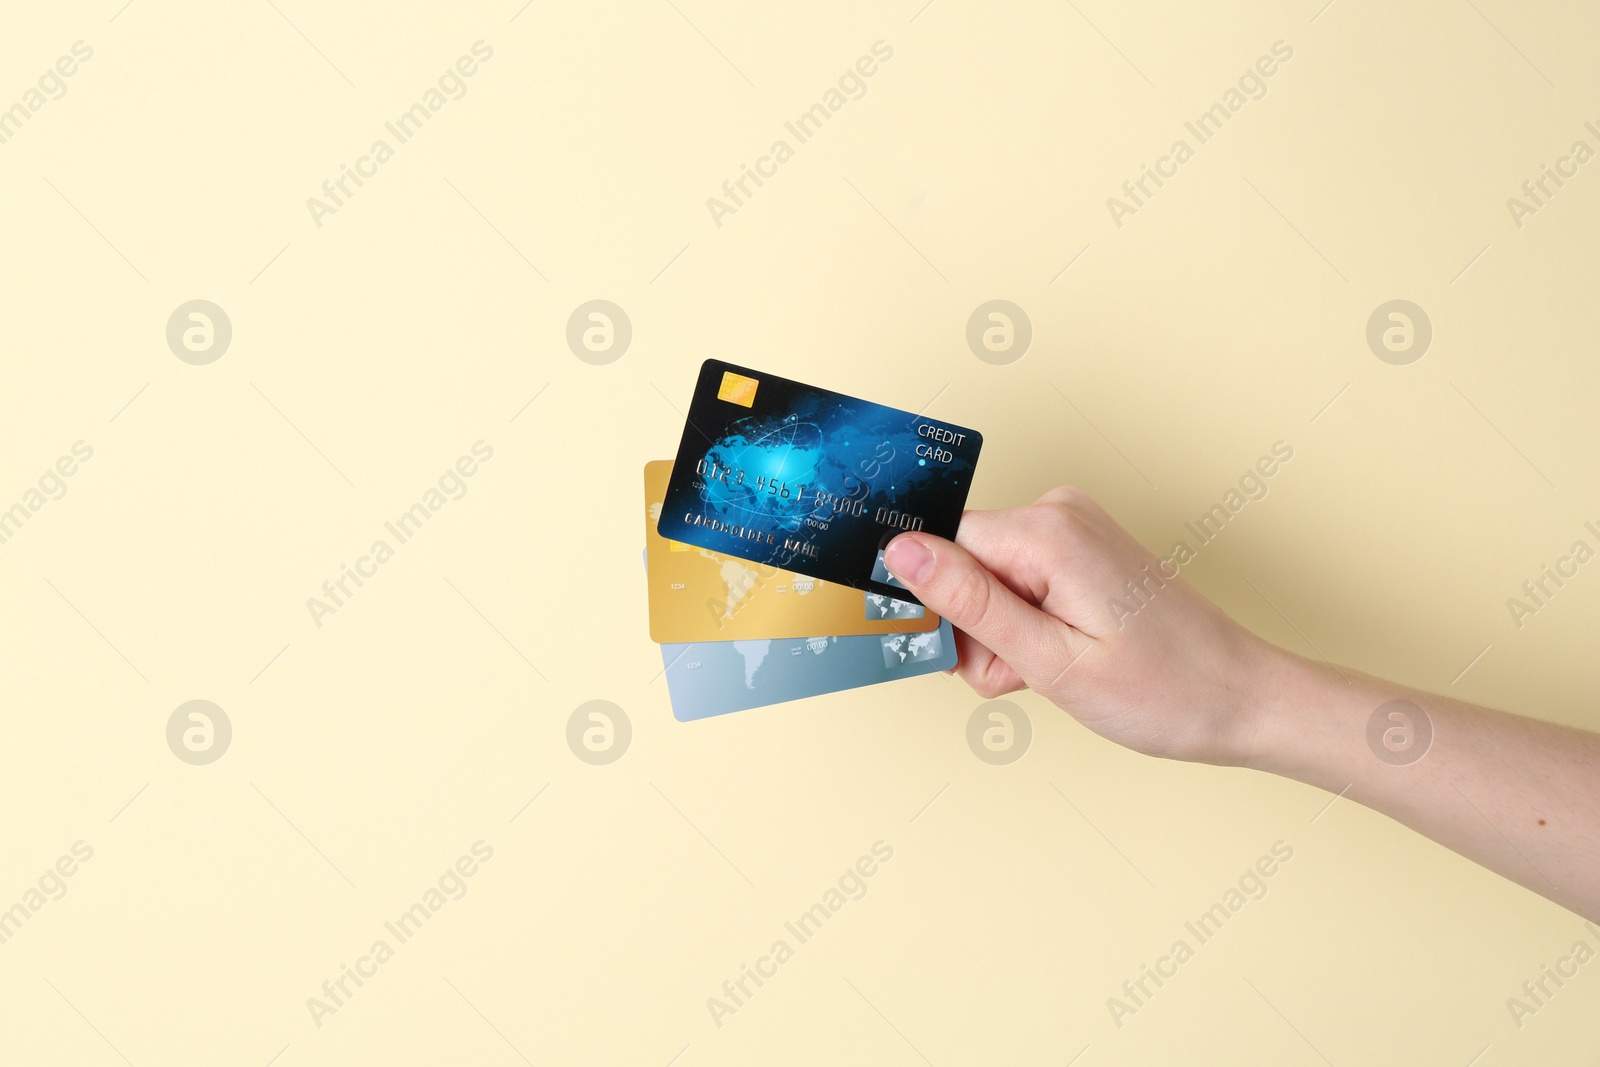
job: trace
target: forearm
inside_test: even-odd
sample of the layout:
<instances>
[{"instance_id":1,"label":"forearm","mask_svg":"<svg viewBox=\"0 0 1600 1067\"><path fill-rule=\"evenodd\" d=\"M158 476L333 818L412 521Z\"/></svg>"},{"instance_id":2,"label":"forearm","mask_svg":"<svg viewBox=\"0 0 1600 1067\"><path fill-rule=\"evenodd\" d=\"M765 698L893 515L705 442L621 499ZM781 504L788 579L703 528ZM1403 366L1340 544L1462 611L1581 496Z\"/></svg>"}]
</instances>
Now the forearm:
<instances>
[{"instance_id":1,"label":"forearm","mask_svg":"<svg viewBox=\"0 0 1600 1067\"><path fill-rule=\"evenodd\" d=\"M1268 659L1250 717L1253 725L1239 763L1315 785L1380 811L1470 859L1594 921L1600 921L1600 736L1480 707L1400 686L1344 669L1337 670L1284 653ZM1404 706L1389 707L1372 728L1374 712L1395 700L1410 702L1422 715Z\"/></svg>"}]
</instances>

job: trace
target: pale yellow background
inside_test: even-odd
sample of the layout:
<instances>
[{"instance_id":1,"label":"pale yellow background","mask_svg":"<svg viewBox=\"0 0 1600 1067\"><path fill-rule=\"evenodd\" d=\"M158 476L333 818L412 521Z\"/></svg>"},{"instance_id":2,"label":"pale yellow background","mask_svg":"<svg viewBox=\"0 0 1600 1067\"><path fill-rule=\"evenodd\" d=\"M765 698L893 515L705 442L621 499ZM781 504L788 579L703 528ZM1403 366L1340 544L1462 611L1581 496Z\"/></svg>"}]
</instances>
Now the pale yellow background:
<instances>
[{"instance_id":1,"label":"pale yellow background","mask_svg":"<svg viewBox=\"0 0 1600 1067\"><path fill-rule=\"evenodd\" d=\"M1350 803L1258 774L1159 762L1114 749L1029 694L1033 747L1009 768L980 763L964 739L978 697L942 675L694 724L674 722L647 629L638 515L642 463L672 453L698 362L713 355L914 409L986 432L974 506L1015 505L1061 482L1085 486L1147 543L1163 549L1279 438L1296 456L1188 573L1245 624L1296 651L1553 720L1595 727L1600 574L1589 568L1519 632L1504 602L1600 518L1595 420L1600 162L1592 162L1519 230L1504 201L1600 121L1594 6L1475 1L1199 4L751 3L651 0L624 4L102 0L6 6L0 31L0 108L82 39L96 54L0 152L5 252L0 258L0 506L10 506L79 438L95 455L0 551L5 627L0 908L12 904L80 838L95 855L0 952L0 1062L84 1064L619 1063L1538 1064L1587 1062L1599 1038L1600 964L1592 964L1518 1030L1505 1000L1588 933L1574 916ZM1280 39L1295 50L1268 87L1120 230L1104 203ZM895 857L745 1008L716 1028L705 1003L880 838ZM1279 839L1295 859L1120 1030L1105 1003ZM480 438L495 458L320 630L305 604ZM495 57L321 229L305 203L480 38ZM895 57L720 230L704 204L880 39ZM480 838L495 858L338 1012L314 1026L307 1002ZM1014 300L1032 317L1033 348L1009 367L980 363L964 340L968 315L991 298ZM1366 348L1367 316L1394 297L1422 305L1436 334L1420 363L1390 367ZM225 708L235 736L219 763L190 767L166 747L167 717L196 697ZM217 363L191 367L166 347L167 316L196 297L224 307L235 338ZM632 719L632 748L609 767L580 763L564 739L574 707L611 699ZM594 297L622 305L635 333L621 360L594 367L566 347L567 316Z\"/></svg>"}]
</instances>

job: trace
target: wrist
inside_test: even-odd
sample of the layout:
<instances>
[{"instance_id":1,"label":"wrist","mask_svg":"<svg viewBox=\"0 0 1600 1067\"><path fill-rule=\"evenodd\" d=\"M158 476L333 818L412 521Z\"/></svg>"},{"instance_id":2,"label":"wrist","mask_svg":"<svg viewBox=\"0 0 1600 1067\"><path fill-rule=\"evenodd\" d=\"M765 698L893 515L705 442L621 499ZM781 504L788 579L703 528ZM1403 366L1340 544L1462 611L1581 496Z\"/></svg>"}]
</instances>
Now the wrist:
<instances>
[{"instance_id":1,"label":"wrist","mask_svg":"<svg viewBox=\"0 0 1600 1067\"><path fill-rule=\"evenodd\" d=\"M1312 661L1261 640L1246 673L1230 764L1305 780L1315 773L1310 764L1338 741L1327 734L1337 732L1338 698L1352 689L1353 683L1330 664Z\"/></svg>"}]
</instances>

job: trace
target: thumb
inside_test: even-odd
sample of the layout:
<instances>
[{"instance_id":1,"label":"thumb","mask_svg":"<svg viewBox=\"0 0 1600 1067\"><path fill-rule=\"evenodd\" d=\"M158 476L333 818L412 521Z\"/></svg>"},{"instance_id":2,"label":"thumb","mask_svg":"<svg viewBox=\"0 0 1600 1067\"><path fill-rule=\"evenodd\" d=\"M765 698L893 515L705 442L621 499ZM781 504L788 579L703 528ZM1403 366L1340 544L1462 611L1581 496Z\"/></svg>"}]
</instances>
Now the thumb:
<instances>
[{"instance_id":1,"label":"thumb","mask_svg":"<svg viewBox=\"0 0 1600 1067\"><path fill-rule=\"evenodd\" d=\"M954 543L928 534L900 534L885 548L884 563L888 570L931 609L967 633L1010 665L1024 682L1037 691L1049 689L1075 657L1069 643L1069 626L1020 598L967 551Z\"/></svg>"}]
</instances>

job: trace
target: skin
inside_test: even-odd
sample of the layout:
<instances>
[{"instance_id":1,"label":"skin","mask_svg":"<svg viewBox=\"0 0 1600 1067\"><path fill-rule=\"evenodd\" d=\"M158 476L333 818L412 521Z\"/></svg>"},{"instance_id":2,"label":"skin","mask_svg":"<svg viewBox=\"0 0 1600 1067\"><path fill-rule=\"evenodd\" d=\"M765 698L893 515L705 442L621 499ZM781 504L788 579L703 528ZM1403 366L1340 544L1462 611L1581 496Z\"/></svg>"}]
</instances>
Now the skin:
<instances>
[{"instance_id":1,"label":"skin","mask_svg":"<svg viewBox=\"0 0 1600 1067\"><path fill-rule=\"evenodd\" d=\"M1600 735L1472 705L1294 655L1246 631L1163 564L1081 490L1058 487L1027 508L965 512L955 543L923 533L900 534L888 547L884 563L899 580L958 629L959 676L986 699L1030 687L1102 736L1151 756L1259 769L1317 786L1373 808L1591 921L1600 922ZM1381 704L1409 700L1432 727L1431 743L1422 750L1417 713L1410 712L1412 746L1396 764L1379 757L1368 743L1368 724ZM1141 607L1134 613L1113 612L1111 600ZM1383 717L1383 729L1404 728L1407 721ZM1128 591L1128 580L1144 583L1138 600Z\"/></svg>"}]
</instances>

